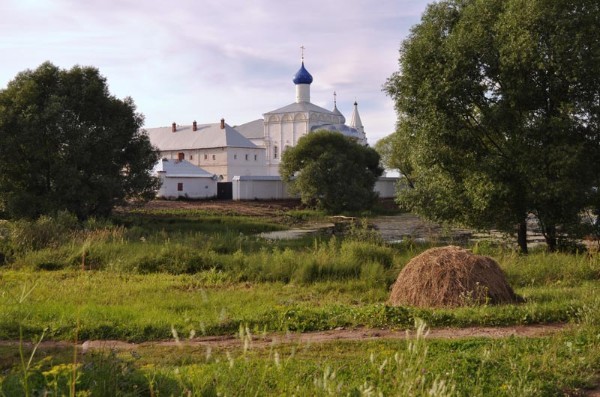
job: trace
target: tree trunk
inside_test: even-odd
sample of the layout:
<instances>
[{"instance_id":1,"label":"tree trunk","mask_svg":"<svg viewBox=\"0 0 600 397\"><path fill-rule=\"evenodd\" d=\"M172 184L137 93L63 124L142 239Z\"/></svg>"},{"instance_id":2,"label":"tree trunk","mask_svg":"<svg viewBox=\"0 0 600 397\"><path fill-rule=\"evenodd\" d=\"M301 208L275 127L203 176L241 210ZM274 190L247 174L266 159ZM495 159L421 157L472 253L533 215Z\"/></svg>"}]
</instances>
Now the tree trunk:
<instances>
[{"instance_id":1,"label":"tree trunk","mask_svg":"<svg viewBox=\"0 0 600 397\"><path fill-rule=\"evenodd\" d=\"M554 225L548 225L544 231L544 236L547 246L549 252L555 252L557 248L556 226Z\"/></svg>"},{"instance_id":2,"label":"tree trunk","mask_svg":"<svg viewBox=\"0 0 600 397\"><path fill-rule=\"evenodd\" d=\"M519 223L518 227L517 240L521 253L526 254L528 253L527 240L527 223L526 218Z\"/></svg>"}]
</instances>

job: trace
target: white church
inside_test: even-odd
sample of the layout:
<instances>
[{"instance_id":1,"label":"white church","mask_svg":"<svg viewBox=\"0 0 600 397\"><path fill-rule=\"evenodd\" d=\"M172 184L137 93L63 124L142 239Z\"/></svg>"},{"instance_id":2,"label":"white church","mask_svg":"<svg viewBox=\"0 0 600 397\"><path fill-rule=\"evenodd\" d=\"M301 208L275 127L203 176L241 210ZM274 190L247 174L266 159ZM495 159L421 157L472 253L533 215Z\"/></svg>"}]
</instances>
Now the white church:
<instances>
[{"instance_id":1,"label":"white church","mask_svg":"<svg viewBox=\"0 0 600 397\"><path fill-rule=\"evenodd\" d=\"M168 163L186 163L185 168L189 171L188 163L201 169L198 174L213 174L215 183L220 182L224 185L233 182L233 199L271 198L286 198L285 188L279 177L279 166L282 154L287 148L295 146L300 138L314 131L322 129L336 131L354 139L361 144L366 145L367 141L356 101L348 126L345 118L337 108L335 92L333 110L327 110L310 102L310 88L313 78L305 67L303 58L301 66L294 76L293 81L295 88L295 102L281 108L264 113L262 118L234 127L228 125L223 118L220 123L206 124L199 124L195 121L190 125L180 125L174 122L170 127L150 128L146 130L152 144L160 150L161 161L153 171L163 179L163 185L177 186L177 190L162 189L158 196L170 198L185 196L192 198L205 198L209 195L193 195L189 192L197 192L196 188L187 189L185 181L176 182L176 172L172 171L170 175L168 171L177 168ZM245 182L255 185L249 192L248 187L239 186ZM206 187L207 194L213 190ZM224 192L223 197L229 196Z\"/></svg>"}]
</instances>

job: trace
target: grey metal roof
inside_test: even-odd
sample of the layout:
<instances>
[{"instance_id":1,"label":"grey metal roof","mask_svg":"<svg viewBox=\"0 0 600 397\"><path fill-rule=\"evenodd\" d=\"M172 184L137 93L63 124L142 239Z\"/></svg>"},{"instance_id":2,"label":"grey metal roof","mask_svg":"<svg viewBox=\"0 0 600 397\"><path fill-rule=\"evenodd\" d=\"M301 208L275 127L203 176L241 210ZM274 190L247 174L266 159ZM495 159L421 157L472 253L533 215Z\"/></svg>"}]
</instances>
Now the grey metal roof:
<instances>
[{"instance_id":1,"label":"grey metal roof","mask_svg":"<svg viewBox=\"0 0 600 397\"><path fill-rule=\"evenodd\" d=\"M175 150L213 148L225 147L248 148L258 148L255 145L234 128L226 124L224 129L220 129L220 123L215 123L211 124L197 124L197 131L193 131L192 126L188 125L184 126L178 125L175 132L172 132L172 126L146 129L148 135L152 144L162 151L169 150Z\"/></svg>"},{"instance_id":2,"label":"grey metal roof","mask_svg":"<svg viewBox=\"0 0 600 397\"><path fill-rule=\"evenodd\" d=\"M239 132L245 137L249 139L256 139L264 137L264 119L261 118L235 127L235 129Z\"/></svg>"},{"instance_id":3,"label":"grey metal roof","mask_svg":"<svg viewBox=\"0 0 600 397\"><path fill-rule=\"evenodd\" d=\"M341 117L341 122L343 125L346 121L345 117L343 115L339 110L335 104L332 113L334 114Z\"/></svg>"},{"instance_id":4,"label":"grey metal roof","mask_svg":"<svg viewBox=\"0 0 600 397\"><path fill-rule=\"evenodd\" d=\"M323 113L331 115L336 115L331 111L323 108L313 104L309 102L296 102L281 108L266 113L263 115L280 114L284 113L301 112L310 112Z\"/></svg>"},{"instance_id":5,"label":"grey metal roof","mask_svg":"<svg viewBox=\"0 0 600 397\"><path fill-rule=\"evenodd\" d=\"M185 160L171 160L164 158L157 162L153 169L153 173L164 172L166 177L183 177L206 178L211 178L215 175Z\"/></svg>"},{"instance_id":6,"label":"grey metal roof","mask_svg":"<svg viewBox=\"0 0 600 397\"><path fill-rule=\"evenodd\" d=\"M354 105L353 112L351 116L351 119L350 126L358 129L359 128L363 128L363 126L358 110L358 106L356 101L355 100Z\"/></svg>"},{"instance_id":7,"label":"grey metal roof","mask_svg":"<svg viewBox=\"0 0 600 397\"><path fill-rule=\"evenodd\" d=\"M316 125L311 127L311 132L322 129L330 131L340 132L344 135L355 138L360 139L361 135L359 131L355 128L350 127L344 124L323 124L321 125Z\"/></svg>"}]
</instances>

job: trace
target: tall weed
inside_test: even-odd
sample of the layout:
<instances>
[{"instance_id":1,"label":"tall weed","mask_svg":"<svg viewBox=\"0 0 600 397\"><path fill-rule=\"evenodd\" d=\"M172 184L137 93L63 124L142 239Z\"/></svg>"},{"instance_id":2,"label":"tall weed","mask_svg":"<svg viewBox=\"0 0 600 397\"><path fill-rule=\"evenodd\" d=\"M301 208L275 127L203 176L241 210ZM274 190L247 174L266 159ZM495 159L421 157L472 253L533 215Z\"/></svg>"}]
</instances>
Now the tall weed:
<instances>
[{"instance_id":1,"label":"tall weed","mask_svg":"<svg viewBox=\"0 0 600 397\"><path fill-rule=\"evenodd\" d=\"M554 253L540 252L530 254L526 256L513 252L502 251L495 255L508 278L512 286L541 286L560 283L564 285L573 285L581 283L583 281L600 280L600 255Z\"/></svg>"},{"instance_id":2,"label":"tall weed","mask_svg":"<svg viewBox=\"0 0 600 397\"><path fill-rule=\"evenodd\" d=\"M69 241L73 230L77 227L77 218L72 214L65 212L59 212L56 217L42 216L35 221L23 220L19 220L9 223L9 238L14 251L18 253L47 248L55 248L60 245Z\"/></svg>"}]
</instances>

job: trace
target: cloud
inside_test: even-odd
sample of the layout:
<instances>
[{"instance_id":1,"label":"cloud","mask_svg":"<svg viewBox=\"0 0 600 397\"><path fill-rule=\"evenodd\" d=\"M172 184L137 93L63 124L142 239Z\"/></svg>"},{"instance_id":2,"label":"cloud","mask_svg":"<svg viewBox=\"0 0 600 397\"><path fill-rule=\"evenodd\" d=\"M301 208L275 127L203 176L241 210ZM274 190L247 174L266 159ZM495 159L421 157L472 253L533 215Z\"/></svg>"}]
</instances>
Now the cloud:
<instances>
[{"instance_id":1,"label":"cloud","mask_svg":"<svg viewBox=\"0 0 600 397\"><path fill-rule=\"evenodd\" d=\"M73 0L3 0L0 6L3 22L0 28L0 50L3 54L3 66L0 70L0 88L20 71L37 66L47 60L67 69L76 64L97 66L107 78L112 93L120 97L131 96L145 116L147 126L169 125L174 119L210 122L226 116L235 125L258 118L265 112L292 102L294 98L293 75L299 66L301 45L305 46L306 66L313 76L312 101L332 109L334 89L338 92L338 106L349 120L354 99L358 99L361 115L370 143L393 130L396 118L391 101L381 91L382 83L396 70L399 46L426 7L427 0L307 0L300 2L289 0L201 0L144 0L107 0L100 2Z\"/></svg>"}]
</instances>

